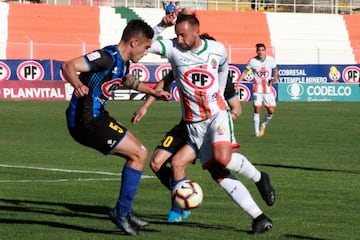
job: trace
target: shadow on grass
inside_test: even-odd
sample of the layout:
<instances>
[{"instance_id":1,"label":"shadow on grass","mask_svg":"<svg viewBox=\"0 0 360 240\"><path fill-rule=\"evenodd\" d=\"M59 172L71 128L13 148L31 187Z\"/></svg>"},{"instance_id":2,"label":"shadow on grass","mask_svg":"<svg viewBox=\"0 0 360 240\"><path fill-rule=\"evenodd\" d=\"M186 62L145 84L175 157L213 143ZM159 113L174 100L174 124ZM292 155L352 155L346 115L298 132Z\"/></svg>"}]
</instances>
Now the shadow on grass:
<instances>
[{"instance_id":1,"label":"shadow on grass","mask_svg":"<svg viewBox=\"0 0 360 240\"><path fill-rule=\"evenodd\" d=\"M360 174L360 171L354 170L345 170L333 169L315 168L311 167L295 166L290 166L278 164L258 164L254 163L254 165L258 166L262 166L278 168L293 169L304 170L311 171L315 171L332 172L350 173L355 174Z\"/></svg>"},{"instance_id":2,"label":"shadow on grass","mask_svg":"<svg viewBox=\"0 0 360 240\"><path fill-rule=\"evenodd\" d=\"M36 219L39 214L45 214L53 216L66 217L74 218L74 217L90 219L104 220L109 221L109 225L114 226L110 221L107 215L110 209L108 206L97 206L76 204L56 202L26 200L4 199L0 199L0 212L2 212L2 218L0 218L0 224L16 224L43 225L56 228L69 229L88 233L111 234L119 234L120 230L106 230L86 227L67 223L66 220L62 222L49 221ZM143 232L159 232L158 229L151 228L151 225L164 225L208 229L214 229L246 233L251 234L251 232L228 226L220 225L206 224L188 221L179 223L167 223L165 215L156 214L140 215L139 216L143 217L150 222L150 226L140 230ZM19 219L11 218L10 216L14 216L14 212L26 214L26 219ZM8 218L4 218L3 215L8 216ZM59 207L65 208L62 211ZM32 217L28 215L32 213Z\"/></svg>"},{"instance_id":3,"label":"shadow on grass","mask_svg":"<svg viewBox=\"0 0 360 240\"><path fill-rule=\"evenodd\" d=\"M328 240L330 239L319 238L309 237L296 235L288 234L283 235L287 238L294 239L298 239L313 240Z\"/></svg>"}]
</instances>

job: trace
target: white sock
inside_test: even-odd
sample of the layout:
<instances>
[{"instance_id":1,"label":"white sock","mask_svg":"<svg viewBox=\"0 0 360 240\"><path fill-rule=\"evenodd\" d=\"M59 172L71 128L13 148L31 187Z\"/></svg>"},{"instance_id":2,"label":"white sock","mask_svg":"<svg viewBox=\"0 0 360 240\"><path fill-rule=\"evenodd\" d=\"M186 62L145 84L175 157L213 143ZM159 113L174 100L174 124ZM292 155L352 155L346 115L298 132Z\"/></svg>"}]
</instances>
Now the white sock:
<instances>
[{"instance_id":1,"label":"white sock","mask_svg":"<svg viewBox=\"0 0 360 240\"><path fill-rule=\"evenodd\" d=\"M257 182L261 179L261 174L259 170L257 170L255 166L243 155L239 153L232 153L231 159L229 163L226 167L227 170L233 171L244 176L249 179L253 180L253 182Z\"/></svg>"},{"instance_id":2,"label":"white sock","mask_svg":"<svg viewBox=\"0 0 360 240\"><path fill-rule=\"evenodd\" d=\"M259 133L260 116L260 114L258 113L254 113L253 118L254 125L255 135L258 135Z\"/></svg>"},{"instance_id":3,"label":"white sock","mask_svg":"<svg viewBox=\"0 0 360 240\"><path fill-rule=\"evenodd\" d=\"M236 179L228 178L224 178L219 184L224 190L232 199L236 204L240 207L249 215L254 219L263 213L261 210L255 202L247 189L241 182Z\"/></svg>"},{"instance_id":4,"label":"white sock","mask_svg":"<svg viewBox=\"0 0 360 240\"><path fill-rule=\"evenodd\" d=\"M273 114L271 114L267 113L265 116L264 121L263 119L263 123L262 121L261 124L266 126L272 118L273 116Z\"/></svg>"}]
</instances>

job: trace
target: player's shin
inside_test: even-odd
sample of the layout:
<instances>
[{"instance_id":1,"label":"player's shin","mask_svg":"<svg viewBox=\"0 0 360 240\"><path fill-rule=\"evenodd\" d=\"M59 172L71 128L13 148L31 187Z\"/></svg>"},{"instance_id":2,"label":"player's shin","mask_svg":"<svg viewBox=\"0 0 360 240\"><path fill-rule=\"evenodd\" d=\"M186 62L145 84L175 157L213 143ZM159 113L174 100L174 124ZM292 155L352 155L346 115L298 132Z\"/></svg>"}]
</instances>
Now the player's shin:
<instances>
[{"instance_id":1,"label":"player's shin","mask_svg":"<svg viewBox=\"0 0 360 240\"><path fill-rule=\"evenodd\" d=\"M170 193L171 195L171 200L172 198L172 191L178 183L182 181L187 179L186 175L184 178L179 180L174 180L172 177L170 183L171 189ZM181 214L181 210L172 200L171 203L171 211L173 211L177 213Z\"/></svg>"},{"instance_id":2,"label":"player's shin","mask_svg":"<svg viewBox=\"0 0 360 240\"><path fill-rule=\"evenodd\" d=\"M119 198L116 205L117 211L118 212L120 216L124 217L128 215L132 210L132 203L137 192L141 177L142 173L143 172L132 168L125 164L122 172L122 176L120 193Z\"/></svg>"},{"instance_id":3,"label":"player's shin","mask_svg":"<svg viewBox=\"0 0 360 240\"><path fill-rule=\"evenodd\" d=\"M171 190L170 181L171 183L172 176L171 178L172 174L171 168L167 166L165 165L166 164L162 165L160 169L156 172L155 173L158 178L163 185L168 189Z\"/></svg>"},{"instance_id":4,"label":"player's shin","mask_svg":"<svg viewBox=\"0 0 360 240\"><path fill-rule=\"evenodd\" d=\"M249 179L254 180L252 181L257 182L259 181L261 177L261 173L255 167L245 156L239 153L233 153L231 157L231 159L229 163L226 167L227 170L233 171L239 174L244 176Z\"/></svg>"},{"instance_id":5,"label":"player's shin","mask_svg":"<svg viewBox=\"0 0 360 240\"><path fill-rule=\"evenodd\" d=\"M240 207L249 215L254 219L255 218L261 214L263 214L261 210L255 202L249 192L243 184L238 180L232 176L231 176L224 178L219 184L223 189L232 199L236 204Z\"/></svg>"}]
</instances>

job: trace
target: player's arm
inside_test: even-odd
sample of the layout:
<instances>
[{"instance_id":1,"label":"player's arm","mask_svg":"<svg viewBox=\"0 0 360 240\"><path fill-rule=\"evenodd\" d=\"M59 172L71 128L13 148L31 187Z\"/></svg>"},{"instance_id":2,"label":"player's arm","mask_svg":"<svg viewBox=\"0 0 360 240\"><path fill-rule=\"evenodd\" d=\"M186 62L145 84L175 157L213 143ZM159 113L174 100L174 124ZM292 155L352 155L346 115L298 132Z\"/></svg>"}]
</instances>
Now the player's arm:
<instances>
[{"instance_id":1,"label":"player's arm","mask_svg":"<svg viewBox=\"0 0 360 240\"><path fill-rule=\"evenodd\" d=\"M242 72L240 76L239 80L240 84L245 78L249 70L246 68L242 71Z\"/></svg>"},{"instance_id":2,"label":"player's arm","mask_svg":"<svg viewBox=\"0 0 360 240\"><path fill-rule=\"evenodd\" d=\"M67 61L63 64L61 68L63 74L65 78L74 88L74 93L77 97L81 97L88 94L89 90L89 88L83 84L79 78L78 73L79 72L87 72L89 71L89 67L85 60L83 56L81 56L68 61Z\"/></svg>"},{"instance_id":3,"label":"player's arm","mask_svg":"<svg viewBox=\"0 0 360 240\"><path fill-rule=\"evenodd\" d=\"M159 23L153 27L154 33L154 35L153 40L157 40L157 39L161 33L161 32L165 30L165 28L171 26L175 24L176 18L176 13L173 12L166 15L161 19L160 23Z\"/></svg>"},{"instance_id":4,"label":"player's arm","mask_svg":"<svg viewBox=\"0 0 360 240\"><path fill-rule=\"evenodd\" d=\"M147 111L147 110L156 99L156 98L150 95L149 95L145 101L133 115L131 121L134 125L144 117ZM171 72L165 76L162 80L158 82L154 89L157 90L164 90L168 91L169 87L171 83L174 79L174 77L171 70Z\"/></svg>"},{"instance_id":5,"label":"player's arm","mask_svg":"<svg viewBox=\"0 0 360 240\"><path fill-rule=\"evenodd\" d=\"M224 96L228 103L230 107L231 111L231 116L233 120L235 120L240 116L242 112L242 108L237 94L234 88L234 86L230 77L228 77L224 94Z\"/></svg>"},{"instance_id":6,"label":"player's arm","mask_svg":"<svg viewBox=\"0 0 360 240\"><path fill-rule=\"evenodd\" d=\"M62 65L62 71L64 75L68 82L72 84L74 88L74 93L77 97L81 97L88 94L89 90L88 86L84 85L79 78L78 72L79 73L94 71L94 72L101 71L108 69L111 65L113 61L112 56L108 53L102 50L96 50L87 54L73 59L66 62Z\"/></svg>"},{"instance_id":7,"label":"player's arm","mask_svg":"<svg viewBox=\"0 0 360 240\"><path fill-rule=\"evenodd\" d=\"M279 72L277 67L276 66L273 70L274 78L273 78L275 83L278 83L279 81Z\"/></svg>"},{"instance_id":8,"label":"player's arm","mask_svg":"<svg viewBox=\"0 0 360 240\"><path fill-rule=\"evenodd\" d=\"M157 98L160 98L166 100L170 100L171 98L171 94L168 92L161 89L154 89L150 87L149 87L144 83L140 81L131 74L127 74L123 82L124 86L153 96Z\"/></svg>"},{"instance_id":9,"label":"player's arm","mask_svg":"<svg viewBox=\"0 0 360 240\"><path fill-rule=\"evenodd\" d=\"M224 47L223 50L222 56L223 56L222 62L219 66L218 74L219 84L220 90L222 94L223 92L224 94L227 83L229 70L229 68L228 61L226 51Z\"/></svg>"},{"instance_id":10,"label":"player's arm","mask_svg":"<svg viewBox=\"0 0 360 240\"><path fill-rule=\"evenodd\" d=\"M240 102L240 101L237 96L236 96L232 98L227 100L229 105L231 109L231 116L232 120L237 120L235 119L239 118L242 113L242 108Z\"/></svg>"}]
</instances>

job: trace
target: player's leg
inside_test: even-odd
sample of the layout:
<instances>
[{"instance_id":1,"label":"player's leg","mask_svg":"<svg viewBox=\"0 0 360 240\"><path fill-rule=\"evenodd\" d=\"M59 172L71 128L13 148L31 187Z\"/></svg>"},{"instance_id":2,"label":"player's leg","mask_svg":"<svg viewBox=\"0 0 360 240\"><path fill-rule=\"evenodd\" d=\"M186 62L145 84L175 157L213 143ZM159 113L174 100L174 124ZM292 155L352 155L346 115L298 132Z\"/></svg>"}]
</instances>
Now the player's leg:
<instances>
[{"instance_id":1,"label":"player's leg","mask_svg":"<svg viewBox=\"0 0 360 240\"><path fill-rule=\"evenodd\" d=\"M180 121L180 123L175 126L169 131L165 135L164 137L156 148L152 156L150 163L150 167L159 179L164 186L170 190L170 181L172 174L171 168L166 165L171 160L171 156L178 151L181 147L185 145L185 143L187 136L187 130L184 122Z\"/></svg>"},{"instance_id":2,"label":"player's leg","mask_svg":"<svg viewBox=\"0 0 360 240\"><path fill-rule=\"evenodd\" d=\"M138 232L137 228L147 226L148 222L135 215L132 209L132 205L139 186L144 167L145 167L148 155L148 151L142 144L131 132L127 131L122 139L111 152L111 154L117 155L125 158L126 160L122 171L120 192L116 207L109 212L111 220L118 226L122 228L128 235L137 235Z\"/></svg>"},{"instance_id":3,"label":"player's leg","mask_svg":"<svg viewBox=\"0 0 360 240\"><path fill-rule=\"evenodd\" d=\"M150 165L150 167L160 181L166 188L170 190L170 181L172 174L171 168L167 166L167 161L171 158L172 154L172 153L169 152L162 149L156 148L151 158Z\"/></svg>"},{"instance_id":4,"label":"player's leg","mask_svg":"<svg viewBox=\"0 0 360 240\"><path fill-rule=\"evenodd\" d=\"M260 115L262 103L262 94L258 93L253 93L253 107L254 111L253 118L253 123L255 135L257 137L259 137L260 121Z\"/></svg>"},{"instance_id":5,"label":"player's leg","mask_svg":"<svg viewBox=\"0 0 360 240\"><path fill-rule=\"evenodd\" d=\"M230 170L242 175L251 180L255 183L262 197L268 206L272 206L275 202L275 191L270 182L269 175L265 172L260 172L247 158L247 157L239 153L233 153L231 157L230 163L226 167L226 169Z\"/></svg>"},{"instance_id":6,"label":"player's leg","mask_svg":"<svg viewBox=\"0 0 360 240\"><path fill-rule=\"evenodd\" d=\"M172 181L172 172L171 168L167 166L168 159L173 155L169 152L159 148L157 148L154 153L150 164L151 168L164 186L170 191L170 198L172 193L171 189L172 189L171 185ZM190 216L190 211L183 210L179 208L171 201L171 208L168 213L168 216L167 221L170 223L176 222L180 222Z\"/></svg>"},{"instance_id":7,"label":"player's leg","mask_svg":"<svg viewBox=\"0 0 360 240\"><path fill-rule=\"evenodd\" d=\"M186 167L190 164L192 163L196 156L194 151L192 147L189 145L184 145L181 149L176 152L172 158L171 163L172 173L173 177L171 179L170 184L171 190L180 182L187 179L186 174ZM188 218L190 214L190 211L186 211L182 210L178 207L176 205L173 201L171 201L172 203L171 208L168 214L168 222L180 222L184 219Z\"/></svg>"},{"instance_id":8,"label":"player's leg","mask_svg":"<svg viewBox=\"0 0 360 240\"><path fill-rule=\"evenodd\" d=\"M275 111L276 106L276 102L274 97L272 93L267 93L269 94L264 94L264 98L263 99L264 105L267 111L263 120L260 124L260 134L261 136L264 135L266 127L266 126L271 120Z\"/></svg>"},{"instance_id":9,"label":"player's leg","mask_svg":"<svg viewBox=\"0 0 360 240\"><path fill-rule=\"evenodd\" d=\"M260 173L248 160L245 156L239 153L233 153L234 147L238 145L234 136L233 125L231 124L226 124L229 120L222 120L230 117L228 115L224 115L223 118L219 115L217 116L217 120L213 126L217 129L221 126L223 130L221 134L214 133L210 139L204 138L204 143L200 152L200 156L202 160L202 164L204 159L210 159L214 156L214 160L219 163L225 168L243 175L251 179L256 183L259 190L262 196L266 202L269 206L273 205L275 200L275 193L270 183L269 176L265 173ZM232 142L226 142L227 139L231 139ZM209 145L209 141L212 141L213 141L212 145ZM209 155L213 152L213 156Z\"/></svg>"},{"instance_id":10,"label":"player's leg","mask_svg":"<svg viewBox=\"0 0 360 240\"><path fill-rule=\"evenodd\" d=\"M126 127L122 125L113 118L106 112L104 112L90 123L80 128L69 129L71 134L75 140L84 145L95 149L106 155L109 154L117 155L125 158L126 162L123 167L121 185L119 197L115 208L110 210L109 215L112 221L129 235L138 235L137 227L143 227L149 223L134 214L132 210L132 204L138 188L141 176L147 160L148 153L145 147L128 131Z\"/></svg>"},{"instance_id":11,"label":"player's leg","mask_svg":"<svg viewBox=\"0 0 360 240\"><path fill-rule=\"evenodd\" d=\"M252 228L254 233L259 233L268 230L272 227L272 221L267 217L264 214L256 203L247 189L242 183L233 176L231 174L229 170L225 169L219 163L214 163L208 166L208 170L212 177L240 208L244 210L253 220ZM266 219L266 221L259 222L259 219Z\"/></svg>"}]
</instances>

